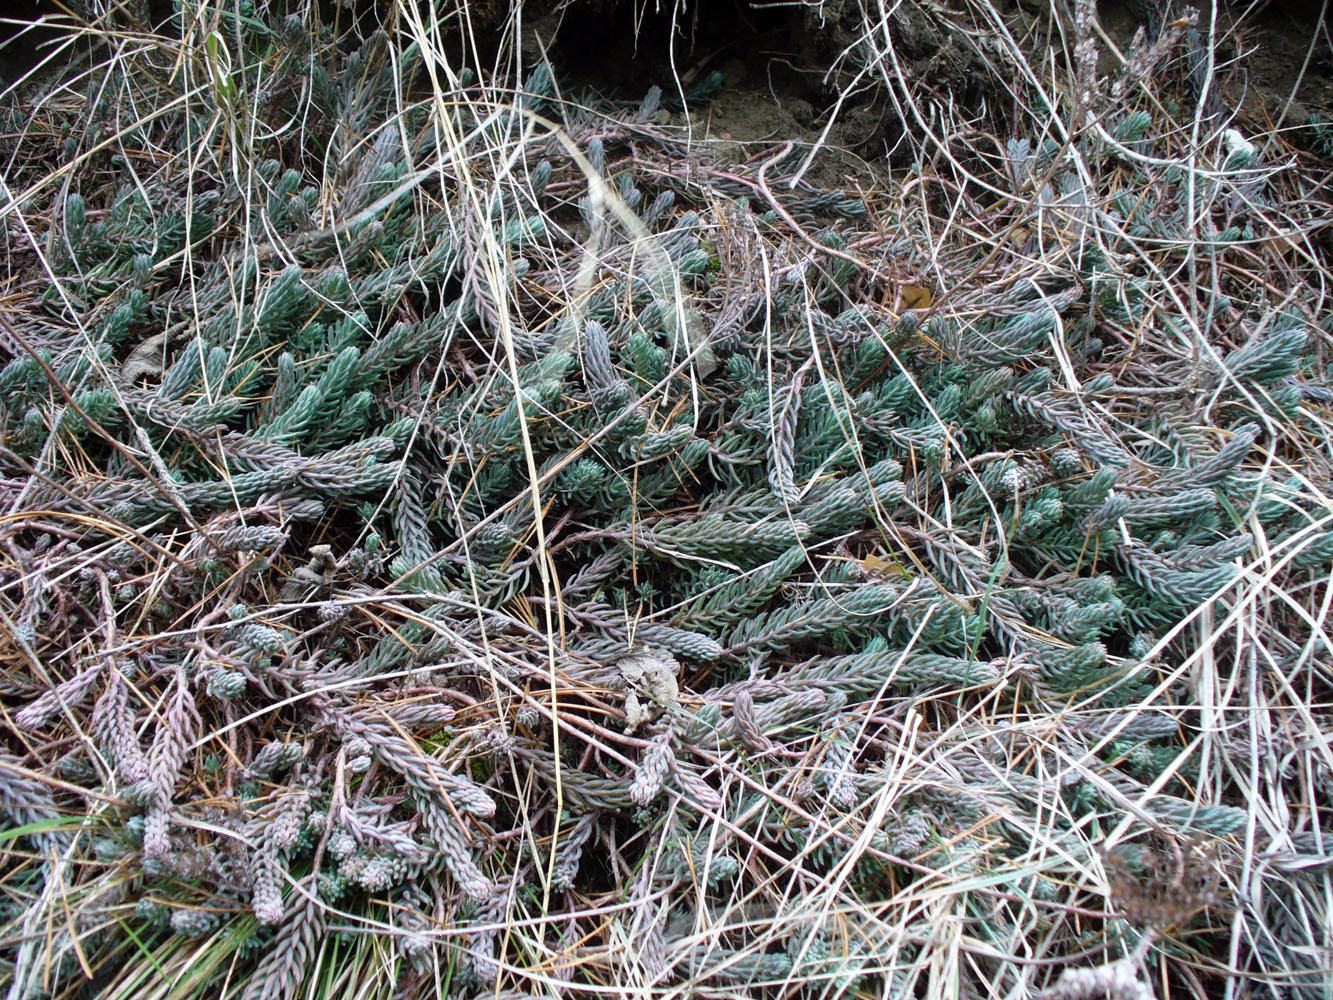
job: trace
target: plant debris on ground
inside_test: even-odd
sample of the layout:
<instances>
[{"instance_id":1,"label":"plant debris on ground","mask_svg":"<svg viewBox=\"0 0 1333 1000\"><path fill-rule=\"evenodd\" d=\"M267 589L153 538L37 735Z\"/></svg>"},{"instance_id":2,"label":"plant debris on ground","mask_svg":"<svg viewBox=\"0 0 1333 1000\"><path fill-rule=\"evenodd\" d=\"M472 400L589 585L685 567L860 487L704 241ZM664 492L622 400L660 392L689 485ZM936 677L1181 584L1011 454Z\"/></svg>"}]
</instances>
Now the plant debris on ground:
<instances>
[{"instance_id":1,"label":"plant debris on ground","mask_svg":"<svg viewBox=\"0 0 1333 1000\"><path fill-rule=\"evenodd\" d=\"M545 58L518 65L517 18L494 69L463 69L454 43L473 51L464 9L402 1L370 12L189 0L156 24L133 2L56 17L44 62L5 91L1 205L7 261L0 322L0 987L18 998L589 996L1323 997L1330 981L1331 653L1329 142L1321 122L1260 123L1240 116L1209 53L1209 21L1178 5L1109 56L1090 0L1052 6L1044 34L1015 37L991 4L961 2L957 32L1001 81L992 114L968 114L904 63L896 12L868 3L832 85L873 90L903 128L896 171L881 186L829 188L810 179L822 143L791 139L750 151L698 141L689 114L727 84L718 74L645 86L633 101L586 89Z\"/></svg>"}]
</instances>

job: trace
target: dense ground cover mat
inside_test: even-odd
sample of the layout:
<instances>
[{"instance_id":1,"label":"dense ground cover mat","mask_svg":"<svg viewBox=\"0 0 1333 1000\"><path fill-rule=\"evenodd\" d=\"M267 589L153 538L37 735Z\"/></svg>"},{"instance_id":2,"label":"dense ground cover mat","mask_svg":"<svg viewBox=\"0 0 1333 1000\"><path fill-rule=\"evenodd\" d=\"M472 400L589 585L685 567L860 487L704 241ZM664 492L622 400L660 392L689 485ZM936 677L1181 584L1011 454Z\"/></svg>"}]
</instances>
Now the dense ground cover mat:
<instances>
[{"instance_id":1,"label":"dense ground cover mat","mask_svg":"<svg viewBox=\"0 0 1333 1000\"><path fill-rule=\"evenodd\" d=\"M447 4L283 10L232 1L93 9L55 19L52 55L6 92L1 128L6 265L0 323L0 982L9 997L865 996L869 997L1326 996L1330 977L1330 446L1328 129L1318 120L1262 124L1236 112L1197 13L1178 6L1112 53L1089 2L1060 5L1021 38L989 3L937 9L995 85L984 107L965 111L903 63L898 10L838 4L850 40L829 85L876 95L902 133L879 183L829 186L819 134L749 148L695 134L725 74L648 81L631 99L565 73L500 12L481 41Z\"/></svg>"}]
</instances>

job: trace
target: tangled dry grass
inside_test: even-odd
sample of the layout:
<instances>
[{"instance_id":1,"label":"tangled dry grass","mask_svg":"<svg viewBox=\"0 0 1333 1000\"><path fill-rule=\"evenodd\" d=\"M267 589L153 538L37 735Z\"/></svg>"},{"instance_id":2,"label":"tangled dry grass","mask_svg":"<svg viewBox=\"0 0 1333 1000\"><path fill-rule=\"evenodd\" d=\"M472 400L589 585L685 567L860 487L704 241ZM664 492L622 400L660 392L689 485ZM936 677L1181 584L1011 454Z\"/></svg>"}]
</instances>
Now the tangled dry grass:
<instances>
[{"instance_id":1,"label":"tangled dry grass","mask_svg":"<svg viewBox=\"0 0 1333 1000\"><path fill-rule=\"evenodd\" d=\"M461 68L481 61L465 8L396 3L359 17L198 0L157 26L123 4L65 17L43 67L7 89L2 202L8 260L0 333L0 613L3 711L0 972L9 997L844 996L1327 996L1330 968L1330 682L1329 177L1319 125L1278 128L1238 116L1209 42L1216 27L1180 10L1112 53L1084 0L1025 34L980 0L921 6L951 20L1006 105L973 117L905 65L897 5L847 6L859 28L828 78L846 93L872 88L900 120L911 166L872 190L824 190L803 179L822 143L792 141L728 162L662 104L705 100L716 79L624 104L562 84L558 65L524 65L517 16L484 73Z\"/></svg>"}]
</instances>

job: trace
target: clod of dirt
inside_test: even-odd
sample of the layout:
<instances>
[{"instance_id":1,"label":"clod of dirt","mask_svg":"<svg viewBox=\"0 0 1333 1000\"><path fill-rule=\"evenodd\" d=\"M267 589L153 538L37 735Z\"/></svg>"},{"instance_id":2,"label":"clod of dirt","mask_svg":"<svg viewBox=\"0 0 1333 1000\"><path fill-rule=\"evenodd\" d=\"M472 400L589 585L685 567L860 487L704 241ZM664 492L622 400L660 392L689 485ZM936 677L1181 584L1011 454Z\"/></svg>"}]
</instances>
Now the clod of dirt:
<instances>
[{"instance_id":1,"label":"clod of dirt","mask_svg":"<svg viewBox=\"0 0 1333 1000\"><path fill-rule=\"evenodd\" d=\"M625 708L627 718L626 732L633 732L664 710L679 704L678 676L681 664L668 653L646 648L619 659L616 666L628 687Z\"/></svg>"}]
</instances>

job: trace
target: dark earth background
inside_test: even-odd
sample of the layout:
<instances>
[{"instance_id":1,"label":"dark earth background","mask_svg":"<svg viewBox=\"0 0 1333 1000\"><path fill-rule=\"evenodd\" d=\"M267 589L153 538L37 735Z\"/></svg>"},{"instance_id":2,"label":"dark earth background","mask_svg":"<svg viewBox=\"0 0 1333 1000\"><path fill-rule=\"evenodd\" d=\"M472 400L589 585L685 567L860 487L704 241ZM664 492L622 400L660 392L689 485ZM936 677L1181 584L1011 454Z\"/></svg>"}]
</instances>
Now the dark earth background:
<instances>
[{"instance_id":1,"label":"dark earth background","mask_svg":"<svg viewBox=\"0 0 1333 1000\"><path fill-rule=\"evenodd\" d=\"M855 40L860 17L856 0L827 0L819 6L727 0L527 0L523 15L523 52L529 62L548 52L567 84L637 101L652 83L670 93L719 71L726 83L714 101L701 104L690 120L697 137L736 143L740 159L780 140L815 141L828 127L827 148L810 179L825 183L872 183L898 162L902 127L877 85L865 85L839 108L829 128L830 111L855 70L848 59L832 74L829 69ZM1219 80L1229 101L1251 123L1298 127L1314 113L1333 119L1333 46L1329 0L1217 0ZM913 81L953 100L961 110L1002 121L1008 98L995 87L996 78L958 27L970 5L946 0L906 0L895 7L895 44ZM17 38L24 22L61 10L51 0L0 0L0 44L0 80L13 81L33 67L50 32L33 28ZM1183 0L1100 0L1102 30L1123 51L1157 3L1169 19L1185 8ZM995 0L1017 38L1028 32L1059 46L1050 11L1070 0ZM511 8L498 0L472 0L469 7L482 60L497 52ZM322 0L329 18L360 18L369 28L377 13L371 0ZM1207 30L1214 0L1195 0L1201 29ZM153 0L154 13L167 14L170 5Z\"/></svg>"}]
</instances>

